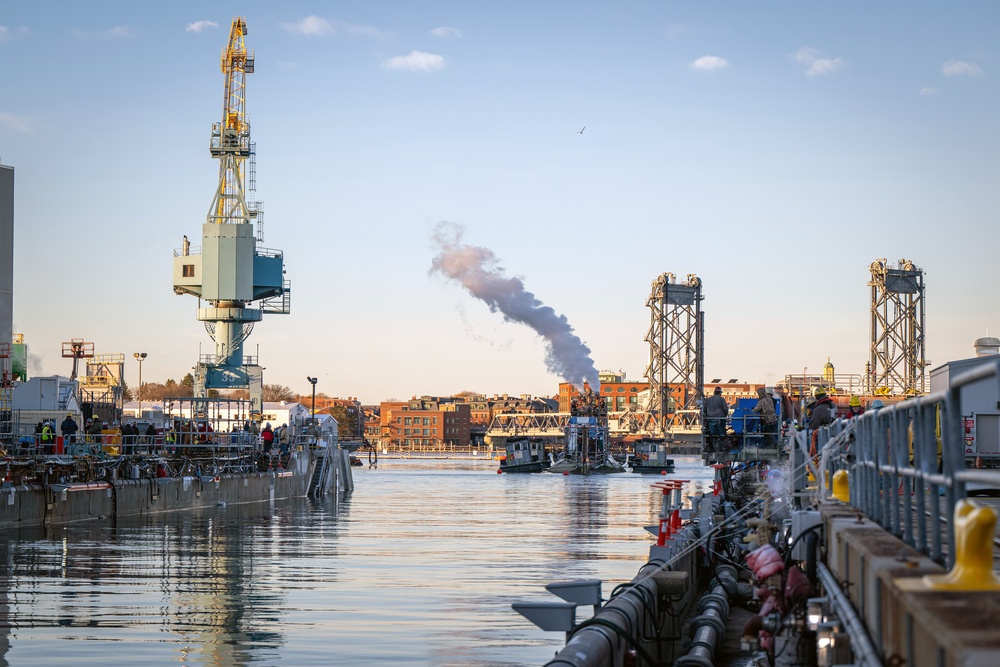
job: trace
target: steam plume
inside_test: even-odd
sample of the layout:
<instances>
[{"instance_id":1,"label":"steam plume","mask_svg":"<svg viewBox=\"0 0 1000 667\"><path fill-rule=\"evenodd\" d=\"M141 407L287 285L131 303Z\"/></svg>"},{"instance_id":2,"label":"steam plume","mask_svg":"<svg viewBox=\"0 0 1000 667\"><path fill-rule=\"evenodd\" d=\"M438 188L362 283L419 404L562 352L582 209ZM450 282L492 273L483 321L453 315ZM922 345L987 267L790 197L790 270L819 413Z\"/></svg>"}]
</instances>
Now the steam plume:
<instances>
[{"instance_id":1,"label":"steam plume","mask_svg":"<svg viewBox=\"0 0 1000 667\"><path fill-rule=\"evenodd\" d=\"M546 350L545 362L549 371L580 388L585 380L593 390L599 390L599 375L590 356L591 351L578 337L564 315L560 315L537 299L534 294L526 290L520 278L506 276L495 254L487 248L462 244L464 228L457 224L443 221L436 226L432 238L438 251L432 262L431 273L438 272L459 283L475 297L486 303L492 312L501 312L505 320L527 325L544 339Z\"/></svg>"}]
</instances>

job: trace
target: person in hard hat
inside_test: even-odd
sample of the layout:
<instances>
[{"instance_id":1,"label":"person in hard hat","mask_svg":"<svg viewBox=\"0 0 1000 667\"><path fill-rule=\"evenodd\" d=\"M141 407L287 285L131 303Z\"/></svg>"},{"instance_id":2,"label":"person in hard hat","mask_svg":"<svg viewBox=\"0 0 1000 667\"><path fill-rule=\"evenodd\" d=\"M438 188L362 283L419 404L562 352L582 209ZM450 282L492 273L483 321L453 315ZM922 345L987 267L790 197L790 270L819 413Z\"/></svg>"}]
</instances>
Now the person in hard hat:
<instances>
[{"instance_id":1,"label":"person in hard hat","mask_svg":"<svg viewBox=\"0 0 1000 667\"><path fill-rule=\"evenodd\" d=\"M53 421L44 420L40 436L41 453L49 455L55 454L55 434Z\"/></svg>"},{"instance_id":2,"label":"person in hard hat","mask_svg":"<svg viewBox=\"0 0 1000 667\"><path fill-rule=\"evenodd\" d=\"M833 422L836 417L836 407L832 400L827 394L825 388L821 387L817 387L814 393L815 401L812 405L812 409L809 418L809 427L812 429L817 429Z\"/></svg>"},{"instance_id":3,"label":"person in hard hat","mask_svg":"<svg viewBox=\"0 0 1000 667\"><path fill-rule=\"evenodd\" d=\"M722 387L716 386L712 395L705 400L702 408L704 425L705 423L707 436L706 443L706 452L711 452L715 450L721 440L726 434L726 422L729 412L729 406L722 395Z\"/></svg>"},{"instance_id":4,"label":"person in hard hat","mask_svg":"<svg viewBox=\"0 0 1000 667\"><path fill-rule=\"evenodd\" d=\"M849 420L864 414L865 410L861 403L860 397L856 394L850 396L846 418Z\"/></svg>"}]
</instances>

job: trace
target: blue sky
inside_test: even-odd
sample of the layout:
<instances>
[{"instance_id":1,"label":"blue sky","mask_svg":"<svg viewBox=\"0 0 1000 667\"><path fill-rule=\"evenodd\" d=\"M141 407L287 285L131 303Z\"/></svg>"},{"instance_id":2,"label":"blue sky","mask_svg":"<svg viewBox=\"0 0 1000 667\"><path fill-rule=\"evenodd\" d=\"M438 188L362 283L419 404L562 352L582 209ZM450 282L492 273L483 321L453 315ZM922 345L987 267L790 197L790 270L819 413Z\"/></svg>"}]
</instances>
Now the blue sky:
<instances>
[{"instance_id":1,"label":"blue sky","mask_svg":"<svg viewBox=\"0 0 1000 667\"><path fill-rule=\"evenodd\" d=\"M293 291L291 316L266 316L248 340L247 351L262 358L266 380L308 393L307 374L319 377L318 391L370 401L467 390L550 395L560 380L545 369L545 347L532 331L504 320L431 268L433 227L443 220L465 227L465 242L492 249L510 275L568 320L601 369L620 369L639 380L648 362L646 297L659 273L698 274L705 284L706 376L768 382L832 360L840 373L861 373L869 352L869 264L877 258L910 259L926 272L927 354L932 366L971 355L975 337L1000 334L998 283L1000 5L995 3L609 2L78 3L4 2L0 13L0 160L16 168L15 330L24 334L39 373L69 373L60 342L85 337L102 353L147 351L143 380L179 379L212 344L194 315L196 300L171 293L171 259L184 234L197 239L217 182L217 162L208 155L209 127L221 118L223 81L218 62L233 15L245 15L257 70L247 78L247 104L257 149L257 195L265 204L265 246L283 250Z\"/></svg>"}]
</instances>

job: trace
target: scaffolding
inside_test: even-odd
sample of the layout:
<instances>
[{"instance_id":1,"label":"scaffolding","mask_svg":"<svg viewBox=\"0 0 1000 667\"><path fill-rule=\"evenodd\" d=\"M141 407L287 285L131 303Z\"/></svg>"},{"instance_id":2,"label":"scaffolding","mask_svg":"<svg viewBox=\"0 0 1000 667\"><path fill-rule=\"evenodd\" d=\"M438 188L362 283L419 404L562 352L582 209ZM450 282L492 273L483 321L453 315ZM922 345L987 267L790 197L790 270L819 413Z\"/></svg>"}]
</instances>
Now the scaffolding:
<instances>
[{"instance_id":1,"label":"scaffolding","mask_svg":"<svg viewBox=\"0 0 1000 667\"><path fill-rule=\"evenodd\" d=\"M673 273L664 273L652 282L652 290L647 302L651 316L650 327L645 340L650 345L650 356L646 374L651 387L647 408L652 434L665 433L668 416L672 414L675 425L685 427L698 425L700 420L698 407L704 384L704 361L703 354L704 338L702 302L702 282L696 275L688 274L686 283L678 284Z\"/></svg>"},{"instance_id":2,"label":"scaffolding","mask_svg":"<svg viewBox=\"0 0 1000 667\"><path fill-rule=\"evenodd\" d=\"M17 414L13 409L12 391L14 383L13 374L8 367L8 361L11 356L11 344L7 342L0 342L0 449L8 450L13 446L14 440L19 429Z\"/></svg>"},{"instance_id":3,"label":"scaffolding","mask_svg":"<svg viewBox=\"0 0 1000 667\"><path fill-rule=\"evenodd\" d=\"M871 280L868 284L871 288L871 333L870 356L866 370L866 392L870 395L899 395L908 396L926 393L924 370L929 364L925 357L924 272L907 259L899 260L897 268L891 268L884 257L870 264Z\"/></svg>"},{"instance_id":4,"label":"scaffolding","mask_svg":"<svg viewBox=\"0 0 1000 667\"><path fill-rule=\"evenodd\" d=\"M81 378L79 389L79 402L86 415L90 416L96 414L106 421L121 420L124 406L124 373L125 355L120 352L110 354L95 354L86 361L86 375Z\"/></svg>"}]
</instances>

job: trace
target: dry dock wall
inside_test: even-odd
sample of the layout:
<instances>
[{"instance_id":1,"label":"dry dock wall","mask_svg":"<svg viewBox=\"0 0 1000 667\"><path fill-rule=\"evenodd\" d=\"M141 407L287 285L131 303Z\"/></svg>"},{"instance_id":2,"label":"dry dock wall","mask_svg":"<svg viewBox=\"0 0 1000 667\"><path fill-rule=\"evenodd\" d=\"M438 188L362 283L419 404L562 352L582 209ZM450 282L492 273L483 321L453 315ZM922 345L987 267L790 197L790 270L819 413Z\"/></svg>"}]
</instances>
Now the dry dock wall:
<instances>
[{"instance_id":1,"label":"dry dock wall","mask_svg":"<svg viewBox=\"0 0 1000 667\"><path fill-rule=\"evenodd\" d=\"M118 517L143 517L151 514L227 504L250 503L307 495L310 478L309 456L294 457L290 465L297 466L295 471L286 470L227 475L215 477L174 477L105 481L89 483L15 486L5 482L0 488L0 528L64 523Z\"/></svg>"},{"instance_id":2,"label":"dry dock wall","mask_svg":"<svg viewBox=\"0 0 1000 667\"><path fill-rule=\"evenodd\" d=\"M866 626L884 664L897 664L909 667L996 667L1000 663L1000 592L962 592L914 590L899 580L919 578L926 574L941 574L944 569L848 506L838 503L830 503L820 507L824 521L827 548L826 561Z\"/></svg>"}]
</instances>

